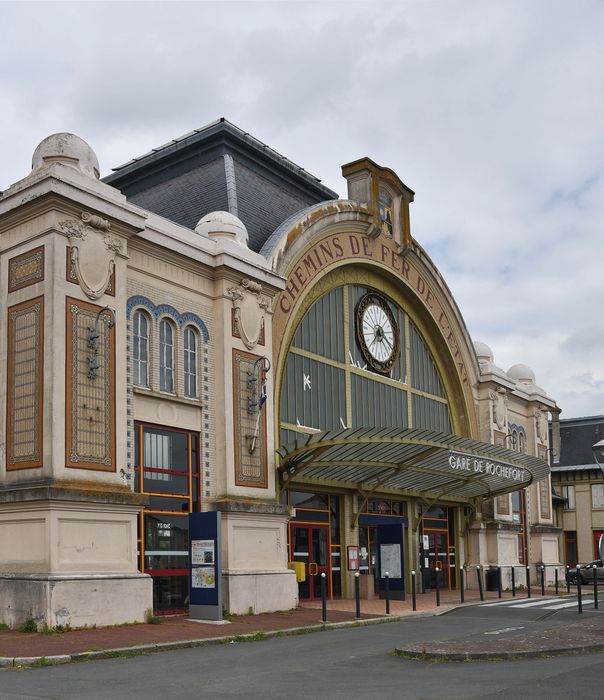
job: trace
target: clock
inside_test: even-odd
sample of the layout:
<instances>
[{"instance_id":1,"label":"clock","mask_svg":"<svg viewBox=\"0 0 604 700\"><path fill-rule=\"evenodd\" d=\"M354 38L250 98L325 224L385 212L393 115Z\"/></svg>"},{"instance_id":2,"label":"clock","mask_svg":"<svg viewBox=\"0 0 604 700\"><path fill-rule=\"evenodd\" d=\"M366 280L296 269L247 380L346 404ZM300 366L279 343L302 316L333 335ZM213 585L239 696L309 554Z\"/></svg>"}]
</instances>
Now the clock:
<instances>
[{"instance_id":1,"label":"clock","mask_svg":"<svg viewBox=\"0 0 604 700\"><path fill-rule=\"evenodd\" d=\"M400 349L400 338L399 327L387 301L377 293L369 293L360 298L355 310L355 323L357 340L363 356L372 369L383 374L389 374L399 355Z\"/></svg>"}]
</instances>

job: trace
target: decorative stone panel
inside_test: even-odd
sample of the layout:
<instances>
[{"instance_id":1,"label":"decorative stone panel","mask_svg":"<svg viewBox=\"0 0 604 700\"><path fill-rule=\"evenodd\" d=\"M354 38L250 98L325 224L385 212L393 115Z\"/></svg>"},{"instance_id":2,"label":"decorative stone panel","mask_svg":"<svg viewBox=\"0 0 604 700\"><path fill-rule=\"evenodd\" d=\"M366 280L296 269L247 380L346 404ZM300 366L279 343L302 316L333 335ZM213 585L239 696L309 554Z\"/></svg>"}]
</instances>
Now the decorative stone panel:
<instances>
[{"instance_id":1,"label":"decorative stone panel","mask_svg":"<svg viewBox=\"0 0 604 700\"><path fill-rule=\"evenodd\" d=\"M268 488L267 448L266 443L266 409L259 406L261 383L261 369L258 356L234 349L233 356L234 425L235 429L235 485L240 486Z\"/></svg>"},{"instance_id":2,"label":"decorative stone panel","mask_svg":"<svg viewBox=\"0 0 604 700\"><path fill-rule=\"evenodd\" d=\"M67 245L66 252L67 253L66 260L66 280L75 284L79 284L79 280L75 262L74 261L73 251L71 247ZM115 296L115 269L113 266L108 285L104 293L111 296Z\"/></svg>"},{"instance_id":3,"label":"decorative stone panel","mask_svg":"<svg viewBox=\"0 0 604 700\"><path fill-rule=\"evenodd\" d=\"M106 309L99 314L102 307L67 297L66 350L66 467L111 471L115 471L115 329L111 324L112 316ZM89 339L89 330L96 326L98 333L98 346L95 353ZM99 366L90 376L91 358Z\"/></svg>"},{"instance_id":4,"label":"decorative stone panel","mask_svg":"<svg viewBox=\"0 0 604 700\"><path fill-rule=\"evenodd\" d=\"M7 394L6 471L42 467L43 421L43 388L44 340L43 336L44 318L44 297L39 297L8 308L8 348Z\"/></svg>"},{"instance_id":5,"label":"decorative stone panel","mask_svg":"<svg viewBox=\"0 0 604 700\"><path fill-rule=\"evenodd\" d=\"M44 280L45 257L44 250L44 246L40 246L9 260L9 270L8 291L12 292L38 282Z\"/></svg>"}]
</instances>

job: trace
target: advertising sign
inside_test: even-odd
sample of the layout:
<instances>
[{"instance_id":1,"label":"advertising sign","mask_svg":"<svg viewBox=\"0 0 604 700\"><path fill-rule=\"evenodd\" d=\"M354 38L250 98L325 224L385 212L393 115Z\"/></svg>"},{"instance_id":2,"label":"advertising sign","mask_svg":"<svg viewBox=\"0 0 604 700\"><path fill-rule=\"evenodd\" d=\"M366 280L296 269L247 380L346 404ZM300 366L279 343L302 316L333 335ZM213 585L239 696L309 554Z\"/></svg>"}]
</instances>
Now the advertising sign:
<instances>
[{"instance_id":1,"label":"advertising sign","mask_svg":"<svg viewBox=\"0 0 604 700\"><path fill-rule=\"evenodd\" d=\"M222 593L220 559L220 512L208 512L206 513L190 513L189 518L189 553L190 571L189 575L190 609L190 619L222 620Z\"/></svg>"}]
</instances>

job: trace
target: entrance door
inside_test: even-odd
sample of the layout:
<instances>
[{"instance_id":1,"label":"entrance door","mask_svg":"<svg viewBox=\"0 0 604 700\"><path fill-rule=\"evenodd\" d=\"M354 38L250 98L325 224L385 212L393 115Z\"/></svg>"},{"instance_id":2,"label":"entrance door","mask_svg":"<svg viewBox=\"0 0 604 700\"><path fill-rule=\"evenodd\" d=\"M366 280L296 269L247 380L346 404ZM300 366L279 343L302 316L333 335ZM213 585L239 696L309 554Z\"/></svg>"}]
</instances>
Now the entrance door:
<instances>
[{"instance_id":1,"label":"entrance door","mask_svg":"<svg viewBox=\"0 0 604 700\"><path fill-rule=\"evenodd\" d=\"M321 573L326 573L327 595L331 596L329 549L329 531L327 525L304 525L291 523L292 560L305 563L306 581L299 583L299 596L301 600L310 600L321 597Z\"/></svg>"},{"instance_id":2,"label":"entrance door","mask_svg":"<svg viewBox=\"0 0 604 700\"><path fill-rule=\"evenodd\" d=\"M449 576L450 572L449 561L448 533L445 531L440 532L436 531L423 531L428 535L429 543L429 548L428 553L430 572L430 586L435 586L436 582L436 577L438 574L439 587L444 588L450 588Z\"/></svg>"}]
</instances>

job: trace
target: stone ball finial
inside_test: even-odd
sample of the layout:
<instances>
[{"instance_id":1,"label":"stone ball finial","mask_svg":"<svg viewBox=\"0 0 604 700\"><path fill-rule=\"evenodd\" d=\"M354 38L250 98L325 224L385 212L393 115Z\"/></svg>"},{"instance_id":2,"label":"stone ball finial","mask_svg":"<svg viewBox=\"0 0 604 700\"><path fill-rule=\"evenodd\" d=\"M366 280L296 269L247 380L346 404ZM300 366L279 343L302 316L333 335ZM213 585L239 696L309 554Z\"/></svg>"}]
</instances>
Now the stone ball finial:
<instances>
[{"instance_id":1,"label":"stone ball finial","mask_svg":"<svg viewBox=\"0 0 604 700\"><path fill-rule=\"evenodd\" d=\"M100 175L100 170L97 156L89 145L82 138L70 133L56 133L45 138L35 149L32 159L32 170L36 170L55 161L72 167L91 177L99 179Z\"/></svg>"},{"instance_id":2,"label":"stone ball finial","mask_svg":"<svg viewBox=\"0 0 604 700\"><path fill-rule=\"evenodd\" d=\"M535 384L535 374L531 368L524 364L516 364L507 371L507 375L518 382L524 384Z\"/></svg>"},{"instance_id":3,"label":"stone ball finial","mask_svg":"<svg viewBox=\"0 0 604 700\"><path fill-rule=\"evenodd\" d=\"M473 342L474 347L478 360L481 361L481 360L489 363L493 363L494 357L493 352L489 346L485 343L478 341Z\"/></svg>"},{"instance_id":4,"label":"stone ball finial","mask_svg":"<svg viewBox=\"0 0 604 700\"><path fill-rule=\"evenodd\" d=\"M200 219L194 230L201 235L207 236L214 240L223 239L229 239L234 241L243 246L247 247L249 238L247 230L242 221L234 215L229 212L221 211L217 211L209 213Z\"/></svg>"}]
</instances>

